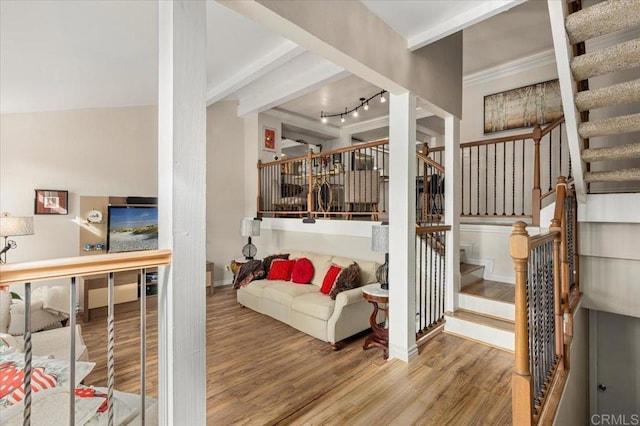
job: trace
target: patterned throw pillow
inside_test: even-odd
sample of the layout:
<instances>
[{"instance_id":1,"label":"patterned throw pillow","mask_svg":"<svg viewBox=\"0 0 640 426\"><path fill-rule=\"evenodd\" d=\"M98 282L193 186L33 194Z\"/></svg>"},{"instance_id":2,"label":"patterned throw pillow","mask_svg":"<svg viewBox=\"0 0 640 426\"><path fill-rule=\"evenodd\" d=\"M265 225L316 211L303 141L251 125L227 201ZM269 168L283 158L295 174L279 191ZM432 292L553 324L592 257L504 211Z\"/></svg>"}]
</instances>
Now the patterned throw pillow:
<instances>
[{"instance_id":1,"label":"patterned throw pillow","mask_svg":"<svg viewBox=\"0 0 640 426\"><path fill-rule=\"evenodd\" d=\"M293 267L291 280L295 283L302 284L306 284L310 283L314 275L314 267L312 263L308 258L303 257L297 259Z\"/></svg>"},{"instance_id":2,"label":"patterned throw pillow","mask_svg":"<svg viewBox=\"0 0 640 426\"><path fill-rule=\"evenodd\" d=\"M327 271L323 280L322 285L320 290L322 294L329 295L331 291L334 287L336 283L338 276L342 272L343 268L337 265L332 264Z\"/></svg>"},{"instance_id":3,"label":"patterned throw pillow","mask_svg":"<svg viewBox=\"0 0 640 426\"><path fill-rule=\"evenodd\" d=\"M353 264L343 270L338 277L334 286L330 293L330 296L334 301L337 295L337 294L343 291L359 287L360 285L360 269L358 264L354 262Z\"/></svg>"},{"instance_id":4,"label":"patterned throw pillow","mask_svg":"<svg viewBox=\"0 0 640 426\"><path fill-rule=\"evenodd\" d=\"M291 274L296 260L277 259L272 262L271 267L267 276L267 280L276 280L291 281Z\"/></svg>"},{"instance_id":5,"label":"patterned throw pillow","mask_svg":"<svg viewBox=\"0 0 640 426\"><path fill-rule=\"evenodd\" d=\"M268 275L273 260L278 259L289 259L289 254L276 254L274 255L268 256L263 259L263 268L266 276L267 275Z\"/></svg>"}]
</instances>

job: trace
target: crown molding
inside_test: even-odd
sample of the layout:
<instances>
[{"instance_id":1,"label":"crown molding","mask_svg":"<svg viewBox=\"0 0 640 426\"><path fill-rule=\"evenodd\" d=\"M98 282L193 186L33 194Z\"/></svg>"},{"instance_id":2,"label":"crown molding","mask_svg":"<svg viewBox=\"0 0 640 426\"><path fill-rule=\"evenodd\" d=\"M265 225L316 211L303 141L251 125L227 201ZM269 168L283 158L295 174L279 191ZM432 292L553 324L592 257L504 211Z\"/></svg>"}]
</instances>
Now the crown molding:
<instances>
[{"instance_id":1,"label":"crown molding","mask_svg":"<svg viewBox=\"0 0 640 426\"><path fill-rule=\"evenodd\" d=\"M529 56L505 63L501 65L463 76L463 85L465 86L477 84L502 78L512 75L520 73L524 71L556 63L554 49L549 49Z\"/></svg>"}]
</instances>

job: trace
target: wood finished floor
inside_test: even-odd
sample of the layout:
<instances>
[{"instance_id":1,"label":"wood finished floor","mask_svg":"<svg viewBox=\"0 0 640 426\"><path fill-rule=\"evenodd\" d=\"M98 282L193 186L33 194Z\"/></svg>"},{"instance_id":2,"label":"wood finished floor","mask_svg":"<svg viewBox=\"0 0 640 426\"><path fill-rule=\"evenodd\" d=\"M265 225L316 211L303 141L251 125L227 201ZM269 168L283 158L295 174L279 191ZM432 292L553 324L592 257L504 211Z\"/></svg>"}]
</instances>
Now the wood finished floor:
<instances>
[{"instance_id":1,"label":"wood finished floor","mask_svg":"<svg viewBox=\"0 0 640 426\"><path fill-rule=\"evenodd\" d=\"M505 283L487 280L481 280L466 286L459 292L463 293L486 298L496 300L502 302L514 304L515 302L515 286L512 284Z\"/></svg>"},{"instance_id":2,"label":"wood finished floor","mask_svg":"<svg viewBox=\"0 0 640 426\"><path fill-rule=\"evenodd\" d=\"M214 296L207 297L207 425L269 425L280 424L331 425L360 424L419 425L444 424L467 425L502 425L511 423L511 395L510 382L514 364L512 354L446 334L440 334L421 347L418 358L408 364L398 361L384 362L379 349L361 350L366 333L352 338L341 351L334 352L326 344L277 321L240 306L236 303L234 290L227 288L215 288ZM116 315L116 389L139 393L139 321L136 311ZM86 380L86 384L106 385L106 320L97 318L82 325L91 360L98 364ZM147 394L157 397L157 311L154 303L149 303L148 315Z\"/></svg>"}]
</instances>

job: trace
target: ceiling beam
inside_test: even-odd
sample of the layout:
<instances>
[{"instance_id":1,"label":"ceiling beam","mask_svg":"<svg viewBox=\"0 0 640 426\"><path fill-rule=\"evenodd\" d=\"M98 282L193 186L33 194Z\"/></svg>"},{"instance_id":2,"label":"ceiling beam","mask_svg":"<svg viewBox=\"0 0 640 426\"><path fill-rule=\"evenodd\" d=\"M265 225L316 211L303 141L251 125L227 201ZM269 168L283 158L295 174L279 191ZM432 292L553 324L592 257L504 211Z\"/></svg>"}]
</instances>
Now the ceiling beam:
<instances>
[{"instance_id":1,"label":"ceiling beam","mask_svg":"<svg viewBox=\"0 0 640 426\"><path fill-rule=\"evenodd\" d=\"M419 49L427 45L457 32L465 28L489 18L525 2L527 0L493 0L478 2L479 6L473 8L465 11L449 19L427 29L407 39L408 48L412 51Z\"/></svg>"},{"instance_id":2,"label":"ceiling beam","mask_svg":"<svg viewBox=\"0 0 640 426\"><path fill-rule=\"evenodd\" d=\"M243 117L249 114L265 111L311 92L335 81L346 77L350 74L337 65L318 57L310 57L306 67L289 72L274 85L272 81L254 81L255 90L246 90L249 94L245 96L240 95L238 110L238 116Z\"/></svg>"},{"instance_id":3,"label":"ceiling beam","mask_svg":"<svg viewBox=\"0 0 640 426\"><path fill-rule=\"evenodd\" d=\"M233 93L239 89L253 82L267 74L276 68L288 62L303 53L305 49L290 41L288 39L276 49L269 52L255 61L248 65L228 79L207 90L207 99L206 104L209 106Z\"/></svg>"}]
</instances>

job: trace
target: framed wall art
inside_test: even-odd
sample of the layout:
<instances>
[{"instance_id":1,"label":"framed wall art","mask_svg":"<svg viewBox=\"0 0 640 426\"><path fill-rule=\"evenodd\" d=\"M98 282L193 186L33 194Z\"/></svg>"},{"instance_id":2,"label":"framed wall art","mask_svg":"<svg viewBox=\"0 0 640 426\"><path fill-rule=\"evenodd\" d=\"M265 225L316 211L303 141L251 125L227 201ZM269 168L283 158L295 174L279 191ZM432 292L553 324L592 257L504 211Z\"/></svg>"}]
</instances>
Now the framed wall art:
<instances>
[{"instance_id":1,"label":"framed wall art","mask_svg":"<svg viewBox=\"0 0 640 426\"><path fill-rule=\"evenodd\" d=\"M34 214L41 214L64 215L68 214L68 191L64 190L35 189L35 201Z\"/></svg>"},{"instance_id":2,"label":"framed wall art","mask_svg":"<svg viewBox=\"0 0 640 426\"><path fill-rule=\"evenodd\" d=\"M485 96L484 101L484 134L513 129L531 127L537 124L541 125L552 122L563 115L562 103L561 98L559 80L556 79Z\"/></svg>"},{"instance_id":3,"label":"framed wall art","mask_svg":"<svg viewBox=\"0 0 640 426\"><path fill-rule=\"evenodd\" d=\"M264 130L264 141L263 150L275 152L276 150L276 130L271 128L265 127Z\"/></svg>"}]
</instances>

